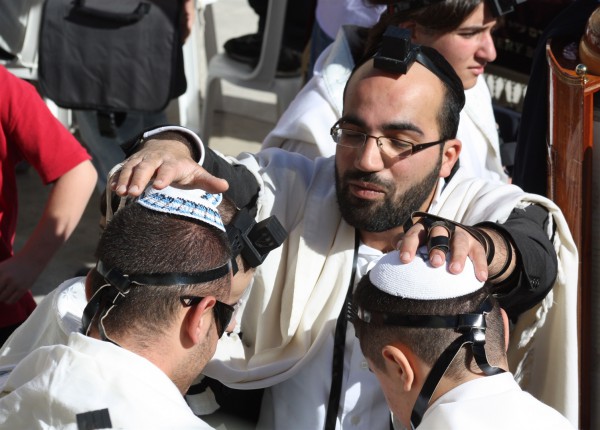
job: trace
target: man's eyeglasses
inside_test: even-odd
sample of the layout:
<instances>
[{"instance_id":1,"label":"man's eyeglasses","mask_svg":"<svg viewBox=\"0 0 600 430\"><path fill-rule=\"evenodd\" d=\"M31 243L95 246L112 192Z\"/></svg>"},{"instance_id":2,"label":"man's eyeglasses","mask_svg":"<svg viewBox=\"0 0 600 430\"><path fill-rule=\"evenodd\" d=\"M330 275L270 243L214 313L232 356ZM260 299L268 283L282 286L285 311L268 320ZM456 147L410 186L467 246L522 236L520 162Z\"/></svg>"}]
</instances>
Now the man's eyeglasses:
<instances>
[{"instance_id":1,"label":"man's eyeglasses","mask_svg":"<svg viewBox=\"0 0 600 430\"><path fill-rule=\"evenodd\" d=\"M380 151L389 157L394 158L403 159L432 146L443 143L447 140L440 140L432 142L417 144L399 139L382 136L374 136L358 131L340 127L340 120L330 130L331 137L337 145L349 148L358 149L364 146L369 137L374 138Z\"/></svg>"},{"instance_id":2,"label":"man's eyeglasses","mask_svg":"<svg viewBox=\"0 0 600 430\"><path fill-rule=\"evenodd\" d=\"M219 301L217 300L213 309L217 330L218 336L220 339L229 325L236 310L236 307ZM205 297L193 296L180 296L180 301L183 306L188 307L196 305L202 301Z\"/></svg>"}]
</instances>

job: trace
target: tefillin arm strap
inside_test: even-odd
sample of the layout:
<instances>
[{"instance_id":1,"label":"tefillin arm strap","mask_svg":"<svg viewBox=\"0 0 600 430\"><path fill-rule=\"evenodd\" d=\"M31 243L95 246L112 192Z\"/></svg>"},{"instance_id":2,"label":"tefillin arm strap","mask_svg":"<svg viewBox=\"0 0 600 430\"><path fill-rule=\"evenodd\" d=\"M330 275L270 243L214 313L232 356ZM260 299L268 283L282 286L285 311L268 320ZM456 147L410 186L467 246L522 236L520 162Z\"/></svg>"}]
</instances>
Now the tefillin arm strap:
<instances>
[{"instance_id":1,"label":"tefillin arm strap","mask_svg":"<svg viewBox=\"0 0 600 430\"><path fill-rule=\"evenodd\" d=\"M458 320L455 325L448 325L447 328L453 328L464 333L450 344L435 363L430 372L420 392L411 414L411 424L414 429L419 426L433 394L442 377L462 347L470 343L476 362L482 371L488 376L503 373L504 370L498 367L491 366L487 359L485 351L485 334L486 328L485 315L492 311L493 305L489 297L482 303L479 313L473 314L463 314L458 316ZM440 328L439 324L440 322L439 318L433 317L437 324L433 328ZM423 325L418 325L421 327L427 327Z\"/></svg>"}]
</instances>

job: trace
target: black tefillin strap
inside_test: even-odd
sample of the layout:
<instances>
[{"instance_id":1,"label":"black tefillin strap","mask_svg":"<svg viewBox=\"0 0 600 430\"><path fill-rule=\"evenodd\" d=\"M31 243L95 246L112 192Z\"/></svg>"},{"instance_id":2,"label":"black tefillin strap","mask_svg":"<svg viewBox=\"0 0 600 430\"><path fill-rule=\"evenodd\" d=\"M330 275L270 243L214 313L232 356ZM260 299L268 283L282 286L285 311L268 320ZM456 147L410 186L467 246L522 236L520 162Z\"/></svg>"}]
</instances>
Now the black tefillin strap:
<instances>
[{"instance_id":1,"label":"black tefillin strap","mask_svg":"<svg viewBox=\"0 0 600 430\"><path fill-rule=\"evenodd\" d=\"M108 284L97 291L85 307L82 317L82 332L87 335L92 320L98 313L98 329L103 340L110 340L105 333L101 320L110 310L114 306L129 293L130 288L136 285L163 286L178 285L190 285L209 282L220 278L231 272L231 262L229 261L221 266L204 271L189 273L182 272L155 274L135 274L131 275L123 274L118 268L107 268L103 262L99 260L95 270L105 279Z\"/></svg>"},{"instance_id":2,"label":"black tefillin strap","mask_svg":"<svg viewBox=\"0 0 600 430\"><path fill-rule=\"evenodd\" d=\"M490 376L505 372L502 368L491 366L488 362L485 351L485 336L486 326L485 315L492 311L493 304L488 296L483 302L478 313L472 314L463 314L456 317L451 317L446 326L441 325L442 321L439 316L419 316L423 319L419 325L411 325L407 327L434 328L455 328L458 332L465 332L450 344L438 359L432 368L419 394L411 415L411 425L414 429L419 426L433 394L442 377L455 357L463 346L470 344L476 362L482 371L488 376ZM405 326L398 320L397 323L390 322L386 324ZM426 320L431 317L431 326Z\"/></svg>"},{"instance_id":3,"label":"black tefillin strap","mask_svg":"<svg viewBox=\"0 0 600 430\"><path fill-rule=\"evenodd\" d=\"M344 357L347 325L349 318L348 312L350 308L352 293L355 281L357 261L358 261L358 249L360 240L358 230L355 230L355 238L354 251L351 276L347 292L342 309L336 323L336 327L334 337L334 344L332 364L332 380L326 414L324 430L335 430L341 396L343 375Z\"/></svg>"},{"instance_id":4,"label":"black tefillin strap","mask_svg":"<svg viewBox=\"0 0 600 430\"><path fill-rule=\"evenodd\" d=\"M482 303L477 313L468 313L452 316L428 315L404 315L388 313L372 312L362 309L353 309L354 316L367 324L386 325L410 328L453 329L464 333L454 340L443 352L433 366L418 396L411 415L411 425L413 429L419 426L433 394L444 374L455 357L463 346L470 344L476 363L483 372L489 376L504 372L504 370L490 365L487 359L485 351L485 341L486 323L485 316L493 310L493 304L489 295Z\"/></svg>"},{"instance_id":5,"label":"black tefillin strap","mask_svg":"<svg viewBox=\"0 0 600 430\"><path fill-rule=\"evenodd\" d=\"M404 232L408 231L413 225L417 222L421 222L428 231L431 224L435 221L442 221L450 225L454 226L454 228L459 227L465 230L471 235L483 246L486 253L488 267L492 263L495 253L495 249L494 242L488 234L478 229L462 224L450 219L445 218L425 212L416 211L411 214L409 219L404 223L403 228ZM415 222L415 218L419 219Z\"/></svg>"}]
</instances>

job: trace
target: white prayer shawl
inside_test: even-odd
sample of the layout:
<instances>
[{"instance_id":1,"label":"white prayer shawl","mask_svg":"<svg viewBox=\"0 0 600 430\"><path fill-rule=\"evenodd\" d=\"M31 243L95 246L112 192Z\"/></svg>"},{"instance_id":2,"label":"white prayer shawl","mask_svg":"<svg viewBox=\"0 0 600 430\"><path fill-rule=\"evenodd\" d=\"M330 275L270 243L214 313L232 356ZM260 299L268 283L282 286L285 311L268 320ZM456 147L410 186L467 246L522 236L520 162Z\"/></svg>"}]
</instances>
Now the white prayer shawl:
<instances>
[{"instance_id":1,"label":"white prayer shawl","mask_svg":"<svg viewBox=\"0 0 600 430\"><path fill-rule=\"evenodd\" d=\"M304 157L270 148L255 155L243 154L239 160L229 159L234 163L241 162L254 172L262 190L258 198L259 220L275 213L290 235L283 246L273 251L257 270L252 289L242 320L243 344L237 336L224 337L219 343L215 357L205 369L204 373L234 387L247 389L271 386L291 377L314 355L327 335L331 333L343 304L352 271L355 234L354 229L341 219L335 195L333 158L318 158L314 163ZM544 327L539 328L532 342L523 346L529 353L525 368L524 388L569 418L571 422L578 423L578 373L576 324L577 252L563 216L555 204L545 198L525 193L516 186L487 182L474 178L465 178L459 171L442 192L438 194L429 211L469 225L486 220L504 222L515 207L536 203L543 205L550 213L557 229L554 242L559 261L559 274L553 290L543 304L553 304L547 316L539 314ZM517 350L517 344L513 342L510 347L512 353Z\"/></svg>"},{"instance_id":2,"label":"white prayer shawl","mask_svg":"<svg viewBox=\"0 0 600 430\"><path fill-rule=\"evenodd\" d=\"M0 349L0 390L1 392L12 371L29 353L42 346L59 345L67 345L71 333L81 332L81 317L87 304L85 293L85 277L79 277L65 281L52 291L46 295L26 321L17 328ZM196 415L205 415L215 412L219 406L212 391L209 386L204 392L186 397L189 406Z\"/></svg>"},{"instance_id":3,"label":"white prayer shawl","mask_svg":"<svg viewBox=\"0 0 600 430\"><path fill-rule=\"evenodd\" d=\"M460 120L456 138L463 143L460 155L460 163L467 175L489 180L507 182L509 178L504 171L501 159L498 130L492 107L491 95L483 75L479 75L475 86L465 91L465 105L460 114Z\"/></svg>"},{"instance_id":4,"label":"white prayer shawl","mask_svg":"<svg viewBox=\"0 0 600 430\"><path fill-rule=\"evenodd\" d=\"M335 154L335 144L330 135L330 128L342 116L343 106L343 93L346 83L355 64L350 49L350 38L354 36L353 27L342 27L335 40L319 57L315 65L314 76L300 91L281 117L275 127L264 140L262 148L279 147L292 152L298 152L312 159L318 156L328 157ZM492 108L490 91L481 75L474 87L465 91L466 101L465 106L461 112L457 138L464 144L460 159L466 174L484 179L507 182L507 177L501 164L498 133Z\"/></svg>"},{"instance_id":5,"label":"white prayer shawl","mask_svg":"<svg viewBox=\"0 0 600 430\"><path fill-rule=\"evenodd\" d=\"M385 11L385 6L379 5L367 5L364 0L320 0L316 2L315 17L317 23L324 33L333 40L341 26L350 24L359 25L365 27L371 27L377 23L381 14Z\"/></svg>"},{"instance_id":6,"label":"white prayer shawl","mask_svg":"<svg viewBox=\"0 0 600 430\"><path fill-rule=\"evenodd\" d=\"M2 346L0 350L0 373L10 371L31 352L38 347L59 344L66 345L70 333L81 331L81 317L87 302L85 295L85 277L78 277L63 282L55 289L46 295L26 321L16 329ZM1 375L0 380L0 390L3 385L3 378L8 375Z\"/></svg>"},{"instance_id":7,"label":"white prayer shawl","mask_svg":"<svg viewBox=\"0 0 600 430\"><path fill-rule=\"evenodd\" d=\"M422 421L416 430L435 430L444 429L467 430L530 430L534 429L555 430L566 430L575 428L559 413L520 389L509 372L497 375L472 380L458 386L437 399L426 411Z\"/></svg>"},{"instance_id":8,"label":"white prayer shawl","mask_svg":"<svg viewBox=\"0 0 600 430\"><path fill-rule=\"evenodd\" d=\"M26 357L12 372L0 397L0 428L15 429L52 428L77 429L76 415L108 408L113 428L140 429L208 429L212 428L195 416L189 408L175 384L157 367L145 358L110 343L94 339L78 333L71 333L67 345L57 345L38 348Z\"/></svg>"}]
</instances>

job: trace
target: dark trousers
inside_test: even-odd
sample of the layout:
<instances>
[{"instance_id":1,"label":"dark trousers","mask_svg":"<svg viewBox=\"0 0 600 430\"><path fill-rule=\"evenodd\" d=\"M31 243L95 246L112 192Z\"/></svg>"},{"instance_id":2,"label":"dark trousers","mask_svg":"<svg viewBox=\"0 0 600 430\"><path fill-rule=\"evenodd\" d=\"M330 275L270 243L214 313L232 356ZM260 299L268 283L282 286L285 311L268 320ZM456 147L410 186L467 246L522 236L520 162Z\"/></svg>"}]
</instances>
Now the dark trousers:
<instances>
[{"instance_id":1,"label":"dark trousers","mask_svg":"<svg viewBox=\"0 0 600 430\"><path fill-rule=\"evenodd\" d=\"M0 328L0 347L5 343L8 338L21 324L22 323L18 323L18 324Z\"/></svg>"},{"instance_id":2,"label":"dark trousers","mask_svg":"<svg viewBox=\"0 0 600 430\"><path fill-rule=\"evenodd\" d=\"M282 41L283 45L297 51L303 51L310 36L314 16L315 0L288 0L285 20L285 24ZM266 23L268 4L268 0L248 0L248 3L259 17L258 30L259 35L263 33Z\"/></svg>"}]
</instances>

